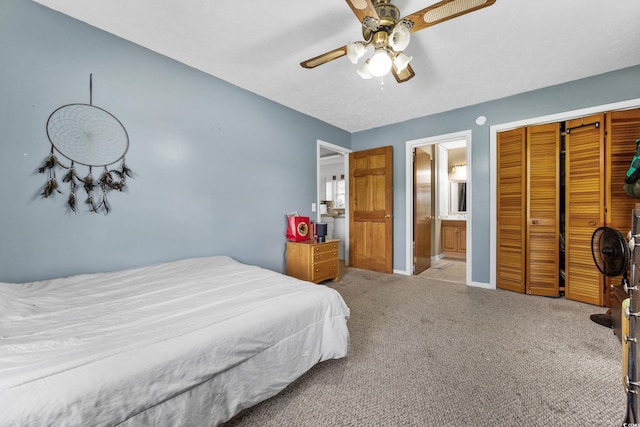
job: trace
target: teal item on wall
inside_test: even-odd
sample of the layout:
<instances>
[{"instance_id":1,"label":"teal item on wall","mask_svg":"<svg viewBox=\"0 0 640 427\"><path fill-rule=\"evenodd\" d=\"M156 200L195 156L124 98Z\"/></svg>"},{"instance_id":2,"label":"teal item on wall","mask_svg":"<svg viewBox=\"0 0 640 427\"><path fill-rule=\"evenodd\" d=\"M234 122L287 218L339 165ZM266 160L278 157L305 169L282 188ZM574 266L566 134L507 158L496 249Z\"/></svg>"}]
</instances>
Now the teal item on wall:
<instances>
[{"instance_id":1,"label":"teal item on wall","mask_svg":"<svg viewBox=\"0 0 640 427\"><path fill-rule=\"evenodd\" d=\"M632 184L637 181L640 176L640 138L636 140L636 150L629 169L626 174L625 182L628 184Z\"/></svg>"},{"instance_id":2,"label":"teal item on wall","mask_svg":"<svg viewBox=\"0 0 640 427\"><path fill-rule=\"evenodd\" d=\"M626 174L625 183L623 186L624 191L630 196L636 198L640 199L640 138L636 140L636 150L630 166Z\"/></svg>"}]
</instances>

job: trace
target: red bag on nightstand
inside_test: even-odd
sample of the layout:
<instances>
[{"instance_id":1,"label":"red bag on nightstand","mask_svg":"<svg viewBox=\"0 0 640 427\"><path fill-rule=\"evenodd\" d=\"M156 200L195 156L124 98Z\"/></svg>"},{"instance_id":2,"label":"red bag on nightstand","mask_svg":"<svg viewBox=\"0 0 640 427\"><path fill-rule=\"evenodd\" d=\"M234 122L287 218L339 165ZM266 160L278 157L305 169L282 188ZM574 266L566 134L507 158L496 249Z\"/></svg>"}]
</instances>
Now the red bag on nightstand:
<instances>
[{"instance_id":1,"label":"red bag on nightstand","mask_svg":"<svg viewBox=\"0 0 640 427\"><path fill-rule=\"evenodd\" d=\"M296 242L310 240L310 236L309 217L295 216L287 217L288 223L286 234L287 240Z\"/></svg>"}]
</instances>

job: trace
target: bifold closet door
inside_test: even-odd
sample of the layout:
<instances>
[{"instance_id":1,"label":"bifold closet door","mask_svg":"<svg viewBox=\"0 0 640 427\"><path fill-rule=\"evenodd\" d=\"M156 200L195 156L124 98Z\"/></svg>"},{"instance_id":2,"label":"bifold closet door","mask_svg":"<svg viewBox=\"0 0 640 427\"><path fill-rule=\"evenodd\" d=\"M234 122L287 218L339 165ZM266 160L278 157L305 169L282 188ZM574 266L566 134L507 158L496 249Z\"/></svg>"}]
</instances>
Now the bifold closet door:
<instances>
[{"instance_id":1,"label":"bifold closet door","mask_svg":"<svg viewBox=\"0 0 640 427\"><path fill-rule=\"evenodd\" d=\"M639 200L627 195L623 188L627 172L630 166L636 150L636 140L640 138L640 109L616 111L606 114L606 164L610 165L606 178L606 186L607 190L606 203L607 208L606 217L607 225L617 229L625 236L632 227L632 211Z\"/></svg>"},{"instance_id":2,"label":"bifold closet door","mask_svg":"<svg viewBox=\"0 0 640 427\"><path fill-rule=\"evenodd\" d=\"M566 298L596 305L604 306L604 280L595 265L591 250L591 237L596 228L604 225L605 188L604 123L604 113L573 120L566 122L565 150L566 156L565 189L566 193L565 204L565 245L566 249L565 270L565 294Z\"/></svg>"},{"instance_id":3,"label":"bifold closet door","mask_svg":"<svg viewBox=\"0 0 640 427\"><path fill-rule=\"evenodd\" d=\"M606 164L609 165L606 176L606 189L607 187L605 221L606 225L618 229L625 237L632 228L632 212L638 200L628 195L623 188L627 172L634 156L636 148L636 141L640 136L640 109L624 110L606 113L606 133L605 142ZM622 283L622 277L606 278L607 287L612 283L616 285ZM605 305L610 306L610 293L605 291Z\"/></svg>"},{"instance_id":4,"label":"bifold closet door","mask_svg":"<svg viewBox=\"0 0 640 427\"><path fill-rule=\"evenodd\" d=\"M525 127L498 133L497 139L497 259L496 284L497 288L523 293L525 289L525 240L526 226L525 221L526 199L526 138Z\"/></svg>"},{"instance_id":5,"label":"bifold closet door","mask_svg":"<svg viewBox=\"0 0 640 427\"><path fill-rule=\"evenodd\" d=\"M526 251L526 281L525 290L527 294L546 296L559 296L559 237L560 209L559 205L560 195L560 125L556 123L547 124L527 127L527 205L526 214L527 218Z\"/></svg>"}]
</instances>

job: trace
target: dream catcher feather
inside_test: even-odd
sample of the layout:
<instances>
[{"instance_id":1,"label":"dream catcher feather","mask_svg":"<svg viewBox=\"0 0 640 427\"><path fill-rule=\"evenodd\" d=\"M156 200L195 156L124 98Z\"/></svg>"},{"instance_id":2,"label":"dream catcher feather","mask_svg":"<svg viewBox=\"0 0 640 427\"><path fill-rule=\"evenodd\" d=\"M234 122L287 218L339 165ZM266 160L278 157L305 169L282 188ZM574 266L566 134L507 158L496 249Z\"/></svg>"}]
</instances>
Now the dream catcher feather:
<instances>
[{"instance_id":1,"label":"dream catcher feather","mask_svg":"<svg viewBox=\"0 0 640 427\"><path fill-rule=\"evenodd\" d=\"M56 109L48 118L46 128L51 147L50 153L37 171L48 176L41 195L45 198L61 192L56 173L59 168L66 172L61 182L69 185L70 192L65 205L76 214L78 207L78 187L82 187L87 199L83 201L93 213L103 212L107 215L111 209L108 199L108 193L112 190L123 191L127 178L133 176L131 171L126 165L124 158L130 144L127 131L119 120L109 112L92 104L92 75L90 75L90 104L69 104ZM67 165L60 161L58 154L71 162ZM79 172L78 167L85 169Z\"/></svg>"}]
</instances>

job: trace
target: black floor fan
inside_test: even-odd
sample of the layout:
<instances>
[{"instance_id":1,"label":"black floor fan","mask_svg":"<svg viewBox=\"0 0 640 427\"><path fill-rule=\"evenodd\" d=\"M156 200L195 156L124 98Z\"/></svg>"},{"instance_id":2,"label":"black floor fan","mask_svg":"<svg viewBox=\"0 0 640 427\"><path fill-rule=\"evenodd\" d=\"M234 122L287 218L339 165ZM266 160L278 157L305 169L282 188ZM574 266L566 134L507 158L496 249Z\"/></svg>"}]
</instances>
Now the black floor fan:
<instances>
[{"instance_id":1,"label":"black floor fan","mask_svg":"<svg viewBox=\"0 0 640 427\"><path fill-rule=\"evenodd\" d=\"M622 285L626 292L626 290L629 284L628 279L628 273L631 257L631 250L628 243L619 231L610 227L600 227L594 231L592 238L592 253L594 261L599 271L607 277L612 277L623 276ZM632 409L633 405L633 394L626 385L627 403L627 408L623 426L635 424L635 415ZM611 314L594 314L590 316L591 320L599 324L611 327L612 323ZM631 364L628 371L632 372L633 368ZM633 362L632 357L629 361Z\"/></svg>"},{"instance_id":2,"label":"black floor fan","mask_svg":"<svg viewBox=\"0 0 640 427\"><path fill-rule=\"evenodd\" d=\"M599 271L607 277L614 277L624 275L623 281L628 281L627 274L629 266L631 254L627 241L619 231L610 227L603 226L596 229L592 236L592 253L594 261Z\"/></svg>"},{"instance_id":3,"label":"black floor fan","mask_svg":"<svg viewBox=\"0 0 640 427\"><path fill-rule=\"evenodd\" d=\"M623 281L622 285L628 284L628 271L631 254L627 241L619 231L613 228L604 226L596 229L592 236L592 255L597 268L601 273L607 277L612 277L623 276ZM612 327L611 314L595 314L590 317L592 321L605 326Z\"/></svg>"}]
</instances>

